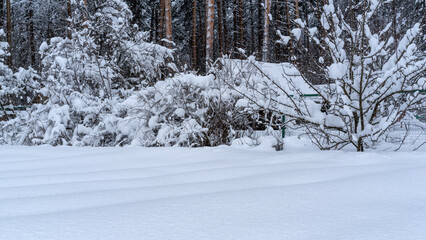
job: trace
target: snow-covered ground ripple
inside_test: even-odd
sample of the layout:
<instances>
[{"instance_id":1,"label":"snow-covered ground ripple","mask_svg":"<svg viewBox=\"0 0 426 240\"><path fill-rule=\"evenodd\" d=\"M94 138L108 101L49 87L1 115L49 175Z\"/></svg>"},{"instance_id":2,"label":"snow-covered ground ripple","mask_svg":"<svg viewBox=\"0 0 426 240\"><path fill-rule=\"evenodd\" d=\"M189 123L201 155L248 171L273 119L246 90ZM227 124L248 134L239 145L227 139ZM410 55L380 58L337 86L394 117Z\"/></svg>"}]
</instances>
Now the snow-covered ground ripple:
<instances>
[{"instance_id":1,"label":"snow-covered ground ripple","mask_svg":"<svg viewBox=\"0 0 426 240\"><path fill-rule=\"evenodd\" d=\"M279 152L227 147L195 149L167 148L116 148L16 147L2 146L0 150L0 240L33 239L257 239L340 239L426 239L426 152L377 153L322 152L300 147L296 149Z\"/></svg>"}]
</instances>

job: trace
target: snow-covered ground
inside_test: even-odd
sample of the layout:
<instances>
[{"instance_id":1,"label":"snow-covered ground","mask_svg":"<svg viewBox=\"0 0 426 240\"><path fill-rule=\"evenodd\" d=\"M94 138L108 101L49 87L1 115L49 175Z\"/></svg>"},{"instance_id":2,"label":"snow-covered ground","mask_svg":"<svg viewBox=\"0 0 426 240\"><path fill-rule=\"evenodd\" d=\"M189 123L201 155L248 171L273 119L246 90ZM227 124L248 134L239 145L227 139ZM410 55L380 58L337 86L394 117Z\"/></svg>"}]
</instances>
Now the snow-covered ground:
<instances>
[{"instance_id":1,"label":"snow-covered ground","mask_svg":"<svg viewBox=\"0 0 426 240\"><path fill-rule=\"evenodd\" d=\"M113 240L140 239L253 239L326 240L411 239L426 240L426 152L404 152L358 153L338 151L320 152L308 146L297 147L288 145L289 149L281 152L229 147L193 149L179 148L114 148L22 147L0 146L0 240L52 239L71 240L88 239Z\"/></svg>"}]
</instances>

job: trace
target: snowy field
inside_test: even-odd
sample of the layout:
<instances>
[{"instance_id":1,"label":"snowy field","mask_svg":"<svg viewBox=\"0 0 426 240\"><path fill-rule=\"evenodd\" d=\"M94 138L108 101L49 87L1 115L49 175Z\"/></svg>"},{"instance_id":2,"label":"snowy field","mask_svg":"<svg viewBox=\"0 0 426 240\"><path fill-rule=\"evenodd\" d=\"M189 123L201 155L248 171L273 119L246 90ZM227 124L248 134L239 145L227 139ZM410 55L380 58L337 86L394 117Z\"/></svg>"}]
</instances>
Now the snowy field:
<instances>
[{"instance_id":1,"label":"snowy field","mask_svg":"<svg viewBox=\"0 0 426 240\"><path fill-rule=\"evenodd\" d=\"M321 152L308 147L293 147L281 152L231 147L193 149L171 148L109 148L25 147L0 146L0 240L55 239L68 240L91 239L107 240L148 239L236 239L325 240L379 239L426 240L426 152L389 152L375 153Z\"/></svg>"}]
</instances>

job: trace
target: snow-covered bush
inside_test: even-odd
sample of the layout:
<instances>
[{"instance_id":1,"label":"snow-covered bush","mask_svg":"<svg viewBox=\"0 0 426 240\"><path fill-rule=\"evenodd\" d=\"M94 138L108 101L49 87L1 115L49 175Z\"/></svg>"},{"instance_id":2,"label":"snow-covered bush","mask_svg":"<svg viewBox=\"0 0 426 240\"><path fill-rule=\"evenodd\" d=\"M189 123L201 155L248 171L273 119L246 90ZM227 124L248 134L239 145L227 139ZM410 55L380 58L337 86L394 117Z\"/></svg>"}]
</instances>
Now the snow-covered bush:
<instances>
[{"instance_id":1,"label":"snow-covered bush","mask_svg":"<svg viewBox=\"0 0 426 240\"><path fill-rule=\"evenodd\" d=\"M257 62L254 57L250 57L246 60L220 59L218 66L215 70L215 74L220 81L224 83L222 87L230 89L241 97L235 105L241 108L244 112L250 116L250 124L242 123L241 127L244 129L249 128L260 130L269 128L280 129L282 126L281 120L282 114L276 107L281 89L285 91L291 91L292 87L288 80L288 76L284 73L289 73L288 71L298 72L294 67L289 64L285 65L287 72L283 72L283 65L280 64ZM302 86L299 78L298 86L307 88L306 83ZM272 85L271 79L275 85Z\"/></svg>"},{"instance_id":2,"label":"snow-covered bush","mask_svg":"<svg viewBox=\"0 0 426 240\"><path fill-rule=\"evenodd\" d=\"M58 95L51 95L46 103L34 105L31 110L19 113L15 119L2 123L1 143L33 145L38 144L88 146L118 146L124 145L161 146L216 146L222 144L230 144L236 138L241 136L237 130L246 129L250 121L250 114L241 107L236 105L241 98L240 94L225 87L214 75L198 76L191 74L177 74L172 78L160 81L133 94L124 101L120 98L104 99L75 91L71 91ZM122 93L128 95L131 91Z\"/></svg>"},{"instance_id":3,"label":"snow-covered bush","mask_svg":"<svg viewBox=\"0 0 426 240\"><path fill-rule=\"evenodd\" d=\"M4 108L4 105L8 105L8 101L6 99L8 94L9 95L11 91L10 87L14 87L9 83L11 82L13 77L13 73L11 69L6 65L6 59L9 55L9 51L8 50L9 46L7 42L1 41L4 37L4 32L1 28L0 31L0 108Z\"/></svg>"},{"instance_id":4,"label":"snow-covered bush","mask_svg":"<svg viewBox=\"0 0 426 240\"><path fill-rule=\"evenodd\" d=\"M172 50L157 44L148 43L149 34L146 32L139 31L137 25L131 25L132 13L125 1L119 0L108 0L101 3L98 10L91 19L89 28L96 44L98 44L102 55L108 56L107 60L115 63L120 70L120 76L126 76L127 80L119 87L129 87L128 84L135 84L135 82L129 82L129 78L135 78L136 84L140 84L141 80L147 83L153 83L161 79L161 72L166 66L166 62L173 59Z\"/></svg>"},{"instance_id":5,"label":"snow-covered bush","mask_svg":"<svg viewBox=\"0 0 426 240\"><path fill-rule=\"evenodd\" d=\"M42 57L44 79L54 88L53 92L61 92L64 88L99 97L103 99L110 98L114 95L113 91L117 89L128 89L141 86L141 84L155 81L160 68L165 65L165 59L173 56L171 50L155 44L147 43L143 32L138 31L136 27L130 24L132 16L131 12L123 1L117 0L101 1L95 12L90 15L84 3L75 3L72 33L71 39L58 37L51 39L49 44L43 43L40 49Z\"/></svg>"},{"instance_id":6,"label":"snow-covered bush","mask_svg":"<svg viewBox=\"0 0 426 240\"><path fill-rule=\"evenodd\" d=\"M98 99L86 96L77 92L73 92L69 97L69 104L56 103L50 100L45 104L35 104L30 110L21 112L12 120L2 123L3 137L3 141L9 144L26 145L35 145L44 144L55 145L92 146L114 146L118 144L119 138L116 134L116 126L117 121L113 114L112 107L116 102L112 100L99 101Z\"/></svg>"},{"instance_id":7,"label":"snow-covered bush","mask_svg":"<svg viewBox=\"0 0 426 240\"><path fill-rule=\"evenodd\" d=\"M130 126L135 126L128 134L132 134L133 142L134 145L152 146L216 146L222 144L230 144L236 134L234 130L237 126L247 120L247 115L241 112L241 108L237 107L236 104L240 96L228 88L224 88L214 75L202 76L196 76L192 74L177 74L176 76L157 83L153 86L142 90L127 100L123 105L127 105L130 112L129 116L122 124L126 122Z\"/></svg>"},{"instance_id":8,"label":"snow-covered bush","mask_svg":"<svg viewBox=\"0 0 426 240\"><path fill-rule=\"evenodd\" d=\"M34 105L31 111L21 113L14 119L3 124L3 142L10 144L24 144L31 145L38 144L88 146L112 146L125 145L154 146L188 146L192 147L207 146L216 146L222 144L231 144L234 139L240 136L237 131L247 127L250 122L250 116L243 108L236 105L241 95L223 86L214 75L202 76L197 76L193 74L176 74L173 78L169 78L147 87L133 94L124 101L120 99L107 99L101 100L97 97L73 91L67 95L53 96L44 104Z\"/></svg>"},{"instance_id":9,"label":"snow-covered bush","mask_svg":"<svg viewBox=\"0 0 426 240\"><path fill-rule=\"evenodd\" d=\"M38 81L39 77L35 70L31 68L27 69L19 68L17 72L13 72L6 63L6 59L9 55L8 47L9 49L8 42L1 41L4 35L4 31L0 29L0 108L3 109L2 113L0 114L3 118L8 119L13 118L13 114L11 115L4 110L9 105L25 105L31 102L36 95L36 90L39 86Z\"/></svg>"},{"instance_id":10,"label":"snow-covered bush","mask_svg":"<svg viewBox=\"0 0 426 240\"><path fill-rule=\"evenodd\" d=\"M222 144L231 144L235 139L243 137L256 139L255 144L258 138L265 135L271 135L277 137L276 129L280 127L279 122L280 117L276 113L249 103L244 97L249 87L242 79L258 80L263 75L247 61L223 59L210 69L210 73L206 76L199 76L189 73L177 74L173 77L157 83L151 87L144 88L121 104L121 109L127 109L127 117L120 121L118 127L120 134L132 140L132 145L153 146L216 146ZM281 147L281 142L277 139L276 144L277 149ZM267 130L262 134L258 134L254 130ZM259 105L263 101L259 99Z\"/></svg>"},{"instance_id":11,"label":"snow-covered bush","mask_svg":"<svg viewBox=\"0 0 426 240\"><path fill-rule=\"evenodd\" d=\"M305 36L310 38L319 48L323 49L325 55L311 63L312 67L321 66L327 79L327 84L319 86L314 86L303 71L290 71L284 66L288 81L291 86L290 90L283 88L281 83L272 75L267 76L268 81L263 81L251 86L246 94L251 103L282 113L296 120L305 127L305 132L320 149L340 149L348 145L355 147L359 151L373 147L385 138L391 126L397 123L403 114L416 104L424 104L426 95L420 92L426 88L426 79L424 74L426 70L426 60L425 53L417 50L416 42L421 39L421 24L417 23L403 35L401 39L395 39L388 34L393 23L389 23L384 29L377 29L374 25L374 17L378 9L390 1L364 0L357 6L362 8L358 15L354 14L345 14L330 0L321 10L320 18L321 28L306 29L306 25L298 18L299 30L304 30ZM304 89L300 87L295 79L302 79L319 98L319 102L305 97L306 93ZM299 36L293 36L297 40Z\"/></svg>"},{"instance_id":12,"label":"snow-covered bush","mask_svg":"<svg viewBox=\"0 0 426 240\"><path fill-rule=\"evenodd\" d=\"M127 98L134 89L139 89L156 81L161 68L165 66L165 59L172 58L172 51L164 47L146 42L145 33L141 32L134 26L130 24L132 15L127 5L121 0L98 1L94 12L82 1L72 1L73 15L70 26L70 36L66 38L58 37L50 39L49 43L43 43L40 47L42 62L41 81L36 93L41 100L41 104L35 104L27 111L19 112L15 119L1 123L1 141L12 144L34 144L69 145L112 146L126 142L127 138L121 135L117 128L120 117L127 116L118 107L120 102ZM15 87L18 79L31 78L31 74L21 71L14 75L21 78L12 79ZM7 71L8 76L12 74Z\"/></svg>"}]
</instances>

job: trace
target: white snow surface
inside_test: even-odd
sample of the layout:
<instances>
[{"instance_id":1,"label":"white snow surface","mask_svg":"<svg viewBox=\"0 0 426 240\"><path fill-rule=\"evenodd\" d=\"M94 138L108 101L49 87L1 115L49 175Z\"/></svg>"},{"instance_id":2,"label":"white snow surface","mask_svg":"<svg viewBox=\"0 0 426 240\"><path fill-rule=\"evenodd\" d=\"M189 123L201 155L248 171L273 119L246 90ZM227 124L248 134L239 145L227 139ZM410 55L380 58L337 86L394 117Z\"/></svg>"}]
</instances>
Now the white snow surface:
<instances>
[{"instance_id":1,"label":"white snow surface","mask_svg":"<svg viewBox=\"0 0 426 240\"><path fill-rule=\"evenodd\" d=\"M86 239L175 239L292 239L346 240L359 239L426 239L426 152L381 152L359 153L339 151L316 151L308 144L288 142L285 151L279 152L246 147L188 148L112 148L30 147L0 146L0 240L55 239L67 240Z\"/></svg>"}]
</instances>

